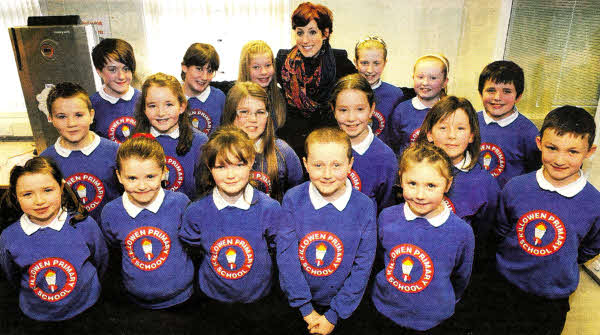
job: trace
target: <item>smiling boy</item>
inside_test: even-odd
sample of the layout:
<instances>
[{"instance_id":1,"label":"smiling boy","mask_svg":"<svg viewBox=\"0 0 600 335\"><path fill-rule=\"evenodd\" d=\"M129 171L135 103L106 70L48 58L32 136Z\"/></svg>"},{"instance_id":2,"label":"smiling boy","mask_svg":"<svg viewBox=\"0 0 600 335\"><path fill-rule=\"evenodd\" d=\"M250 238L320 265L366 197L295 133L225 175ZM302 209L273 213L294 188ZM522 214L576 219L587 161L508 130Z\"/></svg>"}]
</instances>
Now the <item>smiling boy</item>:
<instances>
[{"instance_id":1,"label":"smiling boy","mask_svg":"<svg viewBox=\"0 0 600 335\"><path fill-rule=\"evenodd\" d=\"M514 178L507 183L501 194L496 232L498 241L496 256L500 284L493 287L492 304L502 301L501 313L494 314L495 329L510 329L507 333L540 334L561 334L569 307L569 297L577 288L579 277L578 265L592 258L600 252L600 193L586 179L581 170L582 162L594 153L597 147L593 144L595 132L594 120L585 110L571 106L563 106L552 111L546 116L540 134L535 140L542 154L542 169Z\"/></svg>"},{"instance_id":2,"label":"smiling boy","mask_svg":"<svg viewBox=\"0 0 600 335\"><path fill-rule=\"evenodd\" d=\"M479 160L482 166L496 178L501 189L512 177L536 170L540 166L539 159L539 152L536 147L535 138L538 132L536 126L523 115L519 113L515 104L520 100L524 89L524 72L516 63L509 61L496 61L487 65L480 74L478 88L485 110L478 113L481 139L481 152Z\"/></svg>"}]
</instances>

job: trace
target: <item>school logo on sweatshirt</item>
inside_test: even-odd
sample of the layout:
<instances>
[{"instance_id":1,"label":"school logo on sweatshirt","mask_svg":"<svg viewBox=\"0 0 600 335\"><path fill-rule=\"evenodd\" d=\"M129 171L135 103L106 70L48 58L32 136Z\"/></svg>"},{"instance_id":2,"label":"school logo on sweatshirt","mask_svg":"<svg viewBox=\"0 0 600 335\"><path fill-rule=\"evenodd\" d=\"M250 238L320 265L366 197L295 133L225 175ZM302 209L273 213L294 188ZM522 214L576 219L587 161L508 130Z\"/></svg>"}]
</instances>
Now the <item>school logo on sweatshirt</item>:
<instances>
[{"instance_id":1,"label":"school logo on sweatshirt","mask_svg":"<svg viewBox=\"0 0 600 335\"><path fill-rule=\"evenodd\" d=\"M497 177L502 174L505 169L506 165L506 159L504 154L500 147L492 143L486 143L481 143L480 148L481 151L480 156L480 161L485 170L488 170L493 177Z\"/></svg>"},{"instance_id":2,"label":"school logo on sweatshirt","mask_svg":"<svg viewBox=\"0 0 600 335\"><path fill-rule=\"evenodd\" d=\"M175 158L171 156L166 156L166 165L168 169L167 176L167 189L171 191L176 191L182 186L184 178L184 170L182 164Z\"/></svg>"},{"instance_id":3,"label":"school logo on sweatshirt","mask_svg":"<svg viewBox=\"0 0 600 335\"><path fill-rule=\"evenodd\" d=\"M455 205L452 202L447 196L444 196L442 202L444 205L454 213L456 213Z\"/></svg>"},{"instance_id":4,"label":"school logo on sweatshirt","mask_svg":"<svg viewBox=\"0 0 600 335\"><path fill-rule=\"evenodd\" d=\"M382 133L386 126L386 120L385 116L378 110L376 108L372 115L371 122L371 126L374 136L378 136Z\"/></svg>"},{"instance_id":5,"label":"school logo on sweatshirt","mask_svg":"<svg viewBox=\"0 0 600 335\"><path fill-rule=\"evenodd\" d=\"M331 275L338 269L343 259L344 253L344 247L341 239L332 233L324 231L314 231L309 233L299 241L298 252L299 259L302 266L307 273L313 276L322 277Z\"/></svg>"},{"instance_id":6,"label":"school logo on sweatshirt","mask_svg":"<svg viewBox=\"0 0 600 335\"><path fill-rule=\"evenodd\" d=\"M393 286L400 291L406 293L416 293L425 289L432 281L434 274L434 265L429 255L423 250L417 246L410 244L401 244L393 248L390 252L390 260L386 268L386 280Z\"/></svg>"},{"instance_id":7,"label":"school logo on sweatshirt","mask_svg":"<svg viewBox=\"0 0 600 335\"><path fill-rule=\"evenodd\" d=\"M231 280L239 279L245 276L251 270L254 260L254 252L249 242L244 238L237 236L226 236L215 241L210 248L210 252L211 256L210 261L216 273L223 278Z\"/></svg>"},{"instance_id":8,"label":"school logo on sweatshirt","mask_svg":"<svg viewBox=\"0 0 600 335\"><path fill-rule=\"evenodd\" d=\"M146 226L132 230L124 240L125 250L132 264L137 268L144 271L152 271L161 267L166 261L169 255L171 247L171 241L169 235L162 230L155 227Z\"/></svg>"},{"instance_id":9,"label":"school logo on sweatshirt","mask_svg":"<svg viewBox=\"0 0 600 335\"><path fill-rule=\"evenodd\" d=\"M252 170L250 174L250 180L255 182L251 184L256 187L259 190L263 192L268 195L270 195L272 187L271 180L268 175L260 171L256 171Z\"/></svg>"},{"instance_id":10,"label":"school logo on sweatshirt","mask_svg":"<svg viewBox=\"0 0 600 335\"><path fill-rule=\"evenodd\" d=\"M359 191L361 191L362 185L360 177L357 172L353 169L351 169L350 174L349 172L348 177L351 182L353 188Z\"/></svg>"},{"instance_id":11,"label":"school logo on sweatshirt","mask_svg":"<svg viewBox=\"0 0 600 335\"><path fill-rule=\"evenodd\" d=\"M416 128L411 134L409 138L409 143L411 143L415 142L420 133L420 128Z\"/></svg>"},{"instance_id":12,"label":"school logo on sweatshirt","mask_svg":"<svg viewBox=\"0 0 600 335\"><path fill-rule=\"evenodd\" d=\"M108 138L113 141L118 143L122 143L126 140L131 136L136 125L136 121L135 118L128 116L122 116L112 121L108 129Z\"/></svg>"},{"instance_id":13,"label":"school logo on sweatshirt","mask_svg":"<svg viewBox=\"0 0 600 335\"><path fill-rule=\"evenodd\" d=\"M564 245L566 238L566 230L564 225L558 216L550 212L542 210L533 210L522 215L519 219L516 226L516 231L519 244L524 251L531 255L540 257L550 255L558 251Z\"/></svg>"},{"instance_id":14,"label":"school logo on sweatshirt","mask_svg":"<svg viewBox=\"0 0 600 335\"><path fill-rule=\"evenodd\" d=\"M90 212L97 208L104 198L106 190L102 181L94 175L86 173L78 173L70 176L66 179L66 183L70 186L77 195L85 208Z\"/></svg>"},{"instance_id":15,"label":"school logo on sweatshirt","mask_svg":"<svg viewBox=\"0 0 600 335\"><path fill-rule=\"evenodd\" d=\"M44 258L32 264L28 270L29 278L28 282L29 286L40 299L49 302L56 302L61 300L68 296L74 289L76 285L78 277L76 270L71 263L61 258Z\"/></svg>"},{"instance_id":16,"label":"school logo on sweatshirt","mask_svg":"<svg viewBox=\"0 0 600 335\"><path fill-rule=\"evenodd\" d=\"M213 127L213 123L212 119L207 112L201 109L197 108L191 109L190 119L193 126L197 129L208 135Z\"/></svg>"}]
</instances>

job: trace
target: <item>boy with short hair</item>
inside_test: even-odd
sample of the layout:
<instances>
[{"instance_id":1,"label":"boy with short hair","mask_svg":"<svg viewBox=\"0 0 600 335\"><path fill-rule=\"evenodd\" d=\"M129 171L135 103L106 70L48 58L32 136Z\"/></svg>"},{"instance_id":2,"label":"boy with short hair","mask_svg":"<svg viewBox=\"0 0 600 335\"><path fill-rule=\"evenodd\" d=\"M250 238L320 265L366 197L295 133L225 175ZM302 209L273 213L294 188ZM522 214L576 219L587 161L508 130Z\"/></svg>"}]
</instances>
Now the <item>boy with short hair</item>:
<instances>
[{"instance_id":1,"label":"boy with short hair","mask_svg":"<svg viewBox=\"0 0 600 335\"><path fill-rule=\"evenodd\" d=\"M498 313L492 313L492 326L496 329L508 330L507 334L561 334L569 307L569 297L577 288L579 277L578 265L592 258L600 252L600 193L588 182L580 169L584 160L592 155L597 148L593 144L595 132L594 120L585 110L571 106L563 106L552 111L546 116L540 134L535 141L542 154L542 169L514 178L508 182L501 193L496 231L497 242L496 263L498 274L498 285L490 285L491 295L497 299L491 301L490 312L499 307Z\"/></svg>"},{"instance_id":2,"label":"boy with short hair","mask_svg":"<svg viewBox=\"0 0 600 335\"><path fill-rule=\"evenodd\" d=\"M193 43L186 51L181 64L181 77L183 81L183 88L188 101L190 112L190 120L194 128L198 129L209 136L221 123L221 118L225 102L225 95L219 88L209 86L219 67L219 57L217 51L212 45L203 43Z\"/></svg>"},{"instance_id":3,"label":"boy with short hair","mask_svg":"<svg viewBox=\"0 0 600 335\"><path fill-rule=\"evenodd\" d=\"M479 159L482 166L496 178L501 188L513 177L533 171L540 167L539 152L536 146L535 139L538 133L536 126L523 115L519 113L515 104L520 100L524 89L524 72L516 63L509 61L496 61L487 65L480 74L478 88L485 110L478 113L481 139L481 152Z\"/></svg>"},{"instance_id":4,"label":"boy with short hair","mask_svg":"<svg viewBox=\"0 0 600 335\"><path fill-rule=\"evenodd\" d=\"M119 145L96 134L89 129L95 114L89 97L82 87L74 83L64 82L56 85L50 92L46 101L48 113L48 119L58 131L60 135L55 144L47 148L41 155L54 159L65 177L66 182L78 196L81 202L95 220L100 224L100 214L104 205L119 196L116 179L114 172L116 168L116 155Z\"/></svg>"},{"instance_id":5,"label":"boy with short hair","mask_svg":"<svg viewBox=\"0 0 600 335\"><path fill-rule=\"evenodd\" d=\"M102 89L90 97L92 105L96 113L95 125L93 129L101 136L121 144L132 134L136 124L134 116L135 106L141 95L139 90L132 88L131 83L136 66L133 49L129 43L120 39L107 38L103 40L92 49L92 59L97 72L104 84Z\"/></svg>"}]
</instances>

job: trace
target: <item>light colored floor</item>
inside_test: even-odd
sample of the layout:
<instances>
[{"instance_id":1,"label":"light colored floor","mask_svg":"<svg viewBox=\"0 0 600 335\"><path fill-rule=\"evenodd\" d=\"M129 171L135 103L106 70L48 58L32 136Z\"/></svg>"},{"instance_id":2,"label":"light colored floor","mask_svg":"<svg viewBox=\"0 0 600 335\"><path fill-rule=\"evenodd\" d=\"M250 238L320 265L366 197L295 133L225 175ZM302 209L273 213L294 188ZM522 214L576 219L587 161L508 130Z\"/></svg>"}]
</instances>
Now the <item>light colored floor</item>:
<instances>
[{"instance_id":1,"label":"light colored floor","mask_svg":"<svg viewBox=\"0 0 600 335\"><path fill-rule=\"evenodd\" d=\"M578 288L570 297L570 303L571 309L567 316L567 321L562 335L600 335L600 285L595 282L589 275L582 270L580 273L580 282ZM600 189L600 154L596 154L592 161L584 163L584 169L589 174L588 178L596 188ZM595 260L585 263L592 269L591 263ZM595 259L600 261L600 256ZM600 275L600 272L596 274Z\"/></svg>"}]
</instances>

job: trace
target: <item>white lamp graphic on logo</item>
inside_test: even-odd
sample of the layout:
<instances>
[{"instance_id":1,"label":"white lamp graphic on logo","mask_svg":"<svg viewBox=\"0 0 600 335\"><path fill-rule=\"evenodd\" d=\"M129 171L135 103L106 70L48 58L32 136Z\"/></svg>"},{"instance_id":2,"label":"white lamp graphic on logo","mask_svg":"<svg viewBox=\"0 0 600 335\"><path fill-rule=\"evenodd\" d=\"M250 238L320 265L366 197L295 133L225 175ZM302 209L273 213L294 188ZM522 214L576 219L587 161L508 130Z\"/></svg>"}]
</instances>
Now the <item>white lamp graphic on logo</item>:
<instances>
[{"instance_id":1,"label":"white lamp graphic on logo","mask_svg":"<svg viewBox=\"0 0 600 335\"><path fill-rule=\"evenodd\" d=\"M146 238L144 238L141 243L142 245L143 252L144 252L147 259L150 260L153 258L152 248L152 244L150 240Z\"/></svg>"},{"instance_id":2,"label":"white lamp graphic on logo","mask_svg":"<svg viewBox=\"0 0 600 335\"><path fill-rule=\"evenodd\" d=\"M233 248L229 248L226 252L226 258L229 264L230 269L232 270L236 268L236 262L235 264L236 258L236 252Z\"/></svg>"},{"instance_id":3,"label":"white lamp graphic on logo","mask_svg":"<svg viewBox=\"0 0 600 335\"><path fill-rule=\"evenodd\" d=\"M56 272L52 270L48 270L45 274L45 279L49 288L51 292L55 292L57 288L56 283Z\"/></svg>"},{"instance_id":4,"label":"white lamp graphic on logo","mask_svg":"<svg viewBox=\"0 0 600 335\"><path fill-rule=\"evenodd\" d=\"M315 254L316 260L316 265L319 266L323 266L323 261L324 255L325 255L327 250L327 246L323 243L319 243L316 248Z\"/></svg>"},{"instance_id":5,"label":"white lamp graphic on logo","mask_svg":"<svg viewBox=\"0 0 600 335\"><path fill-rule=\"evenodd\" d=\"M489 170L492 157L490 153L488 152L486 152L483 157L483 166L485 170Z\"/></svg>"},{"instance_id":6,"label":"white lamp graphic on logo","mask_svg":"<svg viewBox=\"0 0 600 335\"><path fill-rule=\"evenodd\" d=\"M411 273L414 263L409 257L406 257L402 262L402 270L403 274L402 279L406 282L410 281L411 279L410 273Z\"/></svg>"},{"instance_id":7,"label":"white lamp graphic on logo","mask_svg":"<svg viewBox=\"0 0 600 335\"><path fill-rule=\"evenodd\" d=\"M192 123L193 127L197 128L198 130L199 125L199 121L197 117L195 117L192 119Z\"/></svg>"},{"instance_id":8,"label":"white lamp graphic on logo","mask_svg":"<svg viewBox=\"0 0 600 335\"><path fill-rule=\"evenodd\" d=\"M87 195L87 191L85 185L81 184L79 184L76 189L76 191L80 199L84 204L88 202Z\"/></svg>"},{"instance_id":9,"label":"white lamp graphic on logo","mask_svg":"<svg viewBox=\"0 0 600 335\"><path fill-rule=\"evenodd\" d=\"M128 126L126 125L125 124L122 128L122 132L125 137L129 137L130 135L130 130Z\"/></svg>"},{"instance_id":10,"label":"white lamp graphic on logo","mask_svg":"<svg viewBox=\"0 0 600 335\"><path fill-rule=\"evenodd\" d=\"M535 227L535 232L534 245L538 245L541 244L542 240L542 238L544 235L547 229L546 225L545 225L542 223L538 223Z\"/></svg>"}]
</instances>

